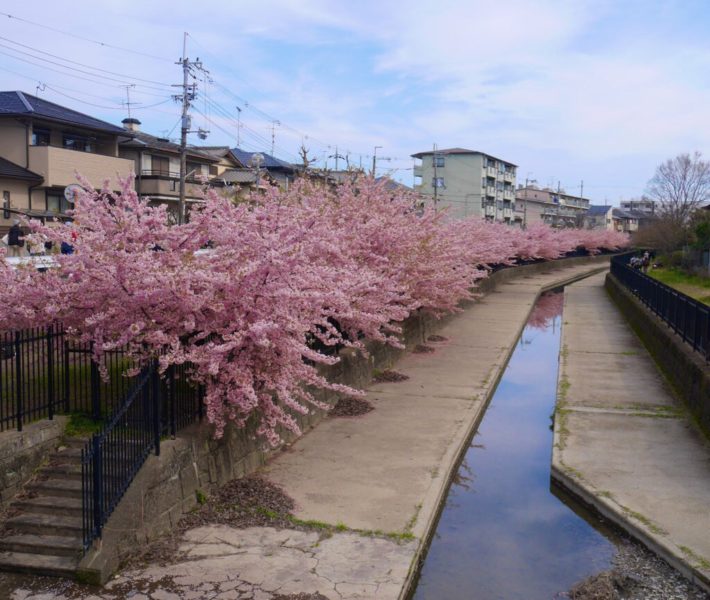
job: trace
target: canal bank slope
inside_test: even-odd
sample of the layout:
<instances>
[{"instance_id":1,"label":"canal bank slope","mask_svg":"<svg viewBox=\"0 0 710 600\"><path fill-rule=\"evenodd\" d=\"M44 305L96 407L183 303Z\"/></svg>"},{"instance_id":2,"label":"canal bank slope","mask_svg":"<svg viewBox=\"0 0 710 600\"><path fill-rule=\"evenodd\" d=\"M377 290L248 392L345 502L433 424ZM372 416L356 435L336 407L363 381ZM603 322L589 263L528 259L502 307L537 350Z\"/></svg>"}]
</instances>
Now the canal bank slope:
<instances>
[{"instance_id":1,"label":"canal bank slope","mask_svg":"<svg viewBox=\"0 0 710 600\"><path fill-rule=\"evenodd\" d=\"M552 468L553 479L638 539L705 590L710 592L710 446L691 421L687 412L676 399L651 358L604 290L604 275L596 275L566 288Z\"/></svg>"}]
</instances>

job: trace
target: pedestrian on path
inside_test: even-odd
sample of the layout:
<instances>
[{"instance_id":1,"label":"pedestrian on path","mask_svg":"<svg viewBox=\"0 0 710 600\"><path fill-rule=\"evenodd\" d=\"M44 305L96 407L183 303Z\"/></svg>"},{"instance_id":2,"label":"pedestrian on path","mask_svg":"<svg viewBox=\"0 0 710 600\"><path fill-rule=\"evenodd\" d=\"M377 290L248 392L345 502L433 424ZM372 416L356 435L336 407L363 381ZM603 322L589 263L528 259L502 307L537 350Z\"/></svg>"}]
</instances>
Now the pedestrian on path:
<instances>
[{"instance_id":1,"label":"pedestrian on path","mask_svg":"<svg viewBox=\"0 0 710 600\"><path fill-rule=\"evenodd\" d=\"M21 256L24 245L24 235L20 227L18 219L15 219L12 226L10 228L8 234L8 255L12 257L17 257Z\"/></svg>"}]
</instances>

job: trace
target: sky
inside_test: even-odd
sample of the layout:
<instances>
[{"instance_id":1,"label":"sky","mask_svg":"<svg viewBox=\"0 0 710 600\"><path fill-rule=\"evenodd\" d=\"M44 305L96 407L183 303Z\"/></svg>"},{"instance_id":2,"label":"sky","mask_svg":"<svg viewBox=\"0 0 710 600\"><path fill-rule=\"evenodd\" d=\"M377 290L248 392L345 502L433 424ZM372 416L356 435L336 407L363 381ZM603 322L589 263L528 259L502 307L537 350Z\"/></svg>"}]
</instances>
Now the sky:
<instances>
[{"instance_id":1,"label":"sky","mask_svg":"<svg viewBox=\"0 0 710 600\"><path fill-rule=\"evenodd\" d=\"M471 0L360 0L356 2L305 0L211 0L207 2L110 0L3 0L0 13L0 90L18 89L116 124L128 115L127 90L132 116L141 120L144 132L178 139L180 107L172 98L183 78L177 61L183 54L184 31L188 33L186 57L200 60L207 74L197 70L197 96L191 112L193 128L210 130L205 142L192 133L190 143L228 146L271 153L288 162L299 162L299 148L304 145L319 166L335 167L335 162L370 168L377 145L378 173L412 185L413 153L439 148L461 147L484 152L518 165L518 183L531 180L578 194L584 181L584 195L600 205L640 196L659 163L682 152L710 153L710 2L704 0L510 0L503 2Z\"/></svg>"}]
</instances>

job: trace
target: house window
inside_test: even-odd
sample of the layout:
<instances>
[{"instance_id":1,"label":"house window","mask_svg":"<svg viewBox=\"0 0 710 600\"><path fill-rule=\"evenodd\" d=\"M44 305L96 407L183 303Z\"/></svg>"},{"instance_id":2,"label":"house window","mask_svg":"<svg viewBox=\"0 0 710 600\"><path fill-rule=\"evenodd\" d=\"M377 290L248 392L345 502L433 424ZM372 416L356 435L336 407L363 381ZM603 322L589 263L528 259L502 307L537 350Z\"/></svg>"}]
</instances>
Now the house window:
<instances>
[{"instance_id":1,"label":"house window","mask_svg":"<svg viewBox=\"0 0 710 600\"><path fill-rule=\"evenodd\" d=\"M46 211L57 214L61 213L65 213L72 208L67 201L62 192L58 191L47 191L46 196Z\"/></svg>"},{"instance_id":2,"label":"house window","mask_svg":"<svg viewBox=\"0 0 710 600\"><path fill-rule=\"evenodd\" d=\"M152 168L151 173L154 175L169 176L170 174L169 168L170 164L169 158L160 156L155 156L155 155L151 157L152 163Z\"/></svg>"},{"instance_id":3,"label":"house window","mask_svg":"<svg viewBox=\"0 0 710 600\"><path fill-rule=\"evenodd\" d=\"M86 152L94 152L95 150L94 140L86 136L70 133L63 133L63 147L72 150Z\"/></svg>"},{"instance_id":4,"label":"house window","mask_svg":"<svg viewBox=\"0 0 710 600\"><path fill-rule=\"evenodd\" d=\"M439 188L443 188L445 187L444 182L444 178L442 177L437 177L432 179L432 187Z\"/></svg>"},{"instance_id":5,"label":"house window","mask_svg":"<svg viewBox=\"0 0 710 600\"><path fill-rule=\"evenodd\" d=\"M45 129L33 128L32 139L31 144L35 146L48 146L50 143L50 131Z\"/></svg>"},{"instance_id":6,"label":"house window","mask_svg":"<svg viewBox=\"0 0 710 600\"><path fill-rule=\"evenodd\" d=\"M10 191L3 191L3 219L10 219L10 213L8 209L10 208Z\"/></svg>"},{"instance_id":7,"label":"house window","mask_svg":"<svg viewBox=\"0 0 710 600\"><path fill-rule=\"evenodd\" d=\"M437 167L444 167L445 165L445 156L435 155L433 157L432 166Z\"/></svg>"}]
</instances>

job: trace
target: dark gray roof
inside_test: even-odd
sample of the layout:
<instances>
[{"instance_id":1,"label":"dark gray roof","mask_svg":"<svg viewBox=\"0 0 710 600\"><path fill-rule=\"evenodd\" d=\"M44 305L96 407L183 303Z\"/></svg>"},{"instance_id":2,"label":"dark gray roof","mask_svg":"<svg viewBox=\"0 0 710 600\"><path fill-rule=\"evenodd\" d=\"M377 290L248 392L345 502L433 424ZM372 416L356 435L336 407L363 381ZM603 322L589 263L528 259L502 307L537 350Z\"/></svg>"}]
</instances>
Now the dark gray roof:
<instances>
[{"instance_id":1,"label":"dark gray roof","mask_svg":"<svg viewBox=\"0 0 710 600\"><path fill-rule=\"evenodd\" d=\"M378 183L384 183L385 189L389 191L401 190L412 191L412 188L406 185L396 181L387 176L376 177L375 181Z\"/></svg>"},{"instance_id":2,"label":"dark gray roof","mask_svg":"<svg viewBox=\"0 0 710 600\"><path fill-rule=\"evenodd\" d=\"M131 131L133 132L122 131L127 137L119 142L120 145L126 147L135 147L140 144L146 148L163 151L174 154L179 154L180 150L180 145L166 138L162 138L140 131ZM208 153L196 148L187 146L187 155L215 162L219 159Z\"/></svg>"},{"instance_id":3,"label":"dark gray roof","mask_svg":"<svg viewBox=\"0 0 710 600\"><path fill-rule=\"evenodd\" d=\"M0 158L0 178L7 178L39 182L43 181L43 177L27 169L9 161L3 158Z\"/></svg>"},{"instance_id":4,"label":"dark gray roof","mask_svg":"<svg viewBox=\"0 0 710 600\"><path fill-rule=\"evenodd\" d=\"M261 163L261 168L282 170L289 171L293 171L295 167L291 164L280 160L266 153L261 152L265 160ZM242 150L238 148L232 148L231 151L235 158L237 160L245 167L252 167L251 158L257 152L250 152Z\"/></svg>"},{"instance_id":5,"label":"dark gray roof","mask_svg":"<svg viewBox=\"0 0 710 600\"><path fill-rule=\"evenodd\" d=\"M0 93L0 116L18 116L33 117L87 128L93 130L111 133L123 133L123 129L111 124L62 106L20 91L6 91Z\"/></svg>"},{"instance_id":6,"label":"dark gray roof","mask_svg":"<svg viewBox=\"0 0 710 600\"><path fill-rule=\"evenodd\" d=\"M487 153L479 151L456 147L455 148L443 149L436 149L436 155L448 155L465 154L480 155L492 158L493 159L517 167L518 165L506 160L498 158ZM429 151L425 151L410 155L415 158L422 158L425 156L430 156L434 154L433 150Z\"/></svg>"},{"instance_id":7,"label":"dark gray roof","mask_svg":"<svg viewBox=\"0 0 710 600\"><path fill-rule=\"evenodd\" d=\"M606 205L590 205L587 214L590 216L602 216L606 214L611 207Z\"/></svg>"}]
</instances>

